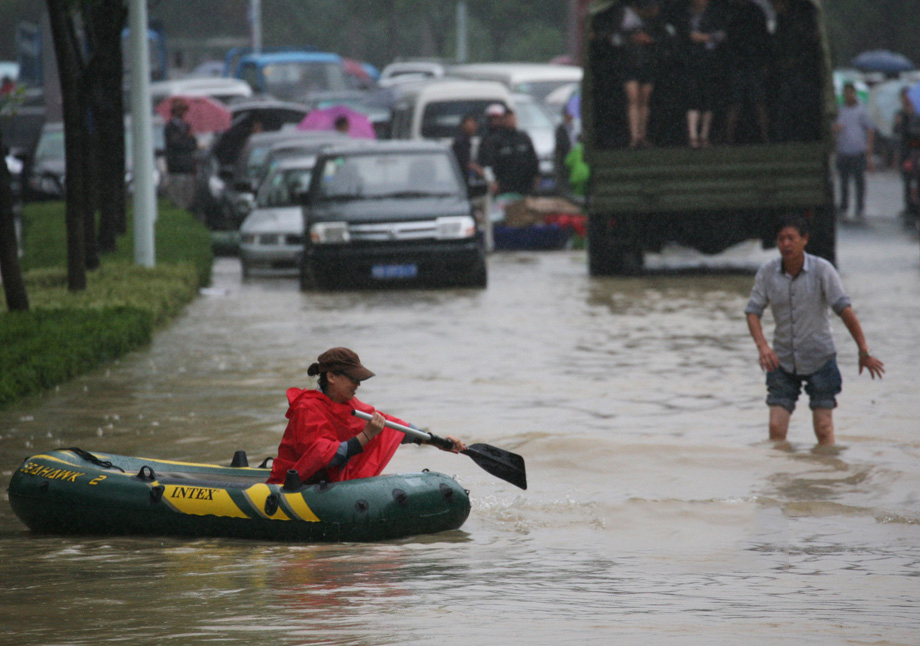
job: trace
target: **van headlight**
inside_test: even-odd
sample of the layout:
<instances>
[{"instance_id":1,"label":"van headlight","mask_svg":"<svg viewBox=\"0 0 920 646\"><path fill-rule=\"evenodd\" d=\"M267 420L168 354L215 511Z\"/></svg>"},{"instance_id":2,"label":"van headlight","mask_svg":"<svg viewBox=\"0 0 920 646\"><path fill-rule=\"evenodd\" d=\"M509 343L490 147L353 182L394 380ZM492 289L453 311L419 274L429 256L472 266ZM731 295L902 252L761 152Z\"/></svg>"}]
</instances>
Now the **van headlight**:
<instances>
[{"instance_id":1,"label":"van headlight","mask_svg":"<svg viewBox=\"0 0 920 646\"><path fill-rule=\"evenodd\" d=\"M347 222L322 222L313 224L310 228L310 239L313 244L341 244L349 242L350 238Z\"/></svg>"},{"instance_id":2,"label":"van headlight","mask_svg":"<svg viewBox=\"0 0 920 646\"><path fill-rule=\"evenodd\" d=\"M439 239L460 239L472 237L476 234L476 224L474 219L470 216L452 216L436 218L436 237Z\"/></svg>"}]
</instances>

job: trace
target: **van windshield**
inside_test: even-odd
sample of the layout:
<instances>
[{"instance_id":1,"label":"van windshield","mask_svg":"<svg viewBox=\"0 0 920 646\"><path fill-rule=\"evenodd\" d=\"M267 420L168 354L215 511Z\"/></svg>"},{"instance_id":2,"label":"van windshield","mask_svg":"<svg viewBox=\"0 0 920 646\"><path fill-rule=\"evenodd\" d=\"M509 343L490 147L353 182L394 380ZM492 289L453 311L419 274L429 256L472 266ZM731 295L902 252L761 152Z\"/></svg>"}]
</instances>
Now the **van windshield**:
<instances>
[{"instance_id":1,"label":"van windshield","mask_svg":"<svg viewBox=\"0 0 920 646\"><path fill-rule=\"evenodd\" d=\"M320 200L334 201L381 198L454 196L462 193L462 189L452 154L446 150L442 152L418 153L387 153L344 156L326 160L322 170L322 179L319 191Z\"/></svg>"},{"instance_id":2,"label":"van windshield","mask_svg":"<svg viewBox=\"0 0 920 646\"><path fill-rule=\"evenodd\" d=\"M497 102L493 99L484 100L460 100L454 101L432 102L426 105L422 116L421 129L421 137L428 139L444 139L453 138L457 133L462 117L469 112L481 117L489 105Z\"/></svg>"},{"instance_id":3,"label":"van windshield","mask_svg":"<svg viewBox=\"0 0 920 646\"><path fill-rule=\"evenodd\" d=\"M349 89L341 65L331 62L315 62L293 61L266 65L263 69L265 92L280 100L302 100L308 93L320 91L337 91Z\"/></svg>"}]
</instances>

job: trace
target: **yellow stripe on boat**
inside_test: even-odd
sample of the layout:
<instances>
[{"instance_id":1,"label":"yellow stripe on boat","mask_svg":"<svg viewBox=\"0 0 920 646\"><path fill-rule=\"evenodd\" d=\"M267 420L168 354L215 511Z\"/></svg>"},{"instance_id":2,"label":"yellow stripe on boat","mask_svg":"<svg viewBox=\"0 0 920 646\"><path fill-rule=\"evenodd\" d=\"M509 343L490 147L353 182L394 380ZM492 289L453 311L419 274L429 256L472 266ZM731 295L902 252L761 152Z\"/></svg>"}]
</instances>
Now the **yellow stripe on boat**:
<instances>
[{"instance_id":1,"label":"yellow stripe on boat","mask_svg":"<svg viewBox=\"0 0 920 646\"><path fill-rule=\"evenodd\" d=\"M166 484L164 488L163 500L179 512L192 515L244 518L249 518L237 505L226 490L218 488L202 487L182 485Z\"/></svg>"},{"instance_id":2,"label":"yellow stripe on boat","mask_svg":"<svg viewBox=\"0 0 920 646\"><path fill-rule=\"evenodd\" d=\"M257 513L266 518L274 520L292 520L278 505L276 512L270 515L265 513L266 500L272 493L271 489L267 484L261 483L252 486L242 492L247 500Z\"/></svg>"},{"instance_id":3,"label":"yellow stripe on boat","mask_svg":"<svg viewBox=\"0 0 920 646\"><path fill-rule=\"evenodd\" d=\"M320 520L314 513L307 504L302 494L296 493L286 493L284 496L285 501L289 507L297 516L301 520L309 522L319 522Z\"/></svg>"}]
</instances>

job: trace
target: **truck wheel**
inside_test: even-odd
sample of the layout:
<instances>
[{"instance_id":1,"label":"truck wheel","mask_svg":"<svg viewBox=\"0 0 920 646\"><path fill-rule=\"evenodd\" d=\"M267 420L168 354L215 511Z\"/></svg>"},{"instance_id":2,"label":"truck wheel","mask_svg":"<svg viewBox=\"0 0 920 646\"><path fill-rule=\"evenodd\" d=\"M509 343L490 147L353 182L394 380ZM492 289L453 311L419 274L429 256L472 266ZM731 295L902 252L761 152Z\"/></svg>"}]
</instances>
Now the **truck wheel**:
<instances>
[{"instance_id":1,"label":"truck wheel","mask_svg":"<svg viewBox=\"0 0 920 646\"><path fill-rule=\"evenodd\" d=\"M612 251L609 247L607 238L606 219L602 217L589 217L587 235L587 243L589 270L590 276L598 276L613 275L614 269L612 258Z\"/></svg>"},{"instance_id":2,"label":"truck wheel","mask_svg":"<svg viewBox=\"0 0 920 646\"><path fill-rule=\"evenodd\" d=\"M621 238L611 236L606 217L593 217L589 219L588 234L588 243L589 273L593 276L616 275L632 275L641 272L644 263L643 250L633 231L629 232L630 236Z\"/></svg>"}]
</instances>

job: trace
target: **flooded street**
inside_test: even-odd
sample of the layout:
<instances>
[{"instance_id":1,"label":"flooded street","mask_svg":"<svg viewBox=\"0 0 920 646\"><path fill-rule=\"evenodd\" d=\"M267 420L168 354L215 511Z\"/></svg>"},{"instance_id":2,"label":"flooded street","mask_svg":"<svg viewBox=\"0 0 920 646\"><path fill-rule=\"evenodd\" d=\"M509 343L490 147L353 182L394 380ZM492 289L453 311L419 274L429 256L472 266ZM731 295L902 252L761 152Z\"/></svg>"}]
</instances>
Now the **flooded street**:
<instances>
[{"instance_id":1,"label":"flooded street","mask_svg":"<svg viewBox=\"0 0 920 646\"><path fill-rule=\"evenodd\" d=\"M712 259L674 248L648 258L651 274L640 278L590 279L584 252L496 253L490 257L488 290L301 293L294 278L241 279L238 259L218 259L212 286L144 350L0 414L0 581L0 645L143 644L577 644L916 644L920 633L920 342L920 245L895 217L900 187L896 177L874 176L869 187L869 221L864 225L842 225L838 233L838 266L873 353L886 362L885 380L857 376L857 350L839 318L833 321L844 387L835 416L838 446L817 451L806 404L801 399L784 448L767 442L765 388L743 312L758 264L776 253L751 243ZM471 460L425 447L400 448L387 472L434 470L453 476L471 493L472 513L460 531L379 544L296 545L212 539L53 537L31 535L13 514L5 495L6 484L23 457L55 447L227 464L236 449L246 449L252 464L274 454L285 425L285 388L307 385L306 369L318 353L336 344L351 347L377 376L362 385L357 397L426 429L515 451L527 460L529 490L521 491L479 469ZM743 271L696 272L702 266Z\"/></svg>"}]
</instances>

